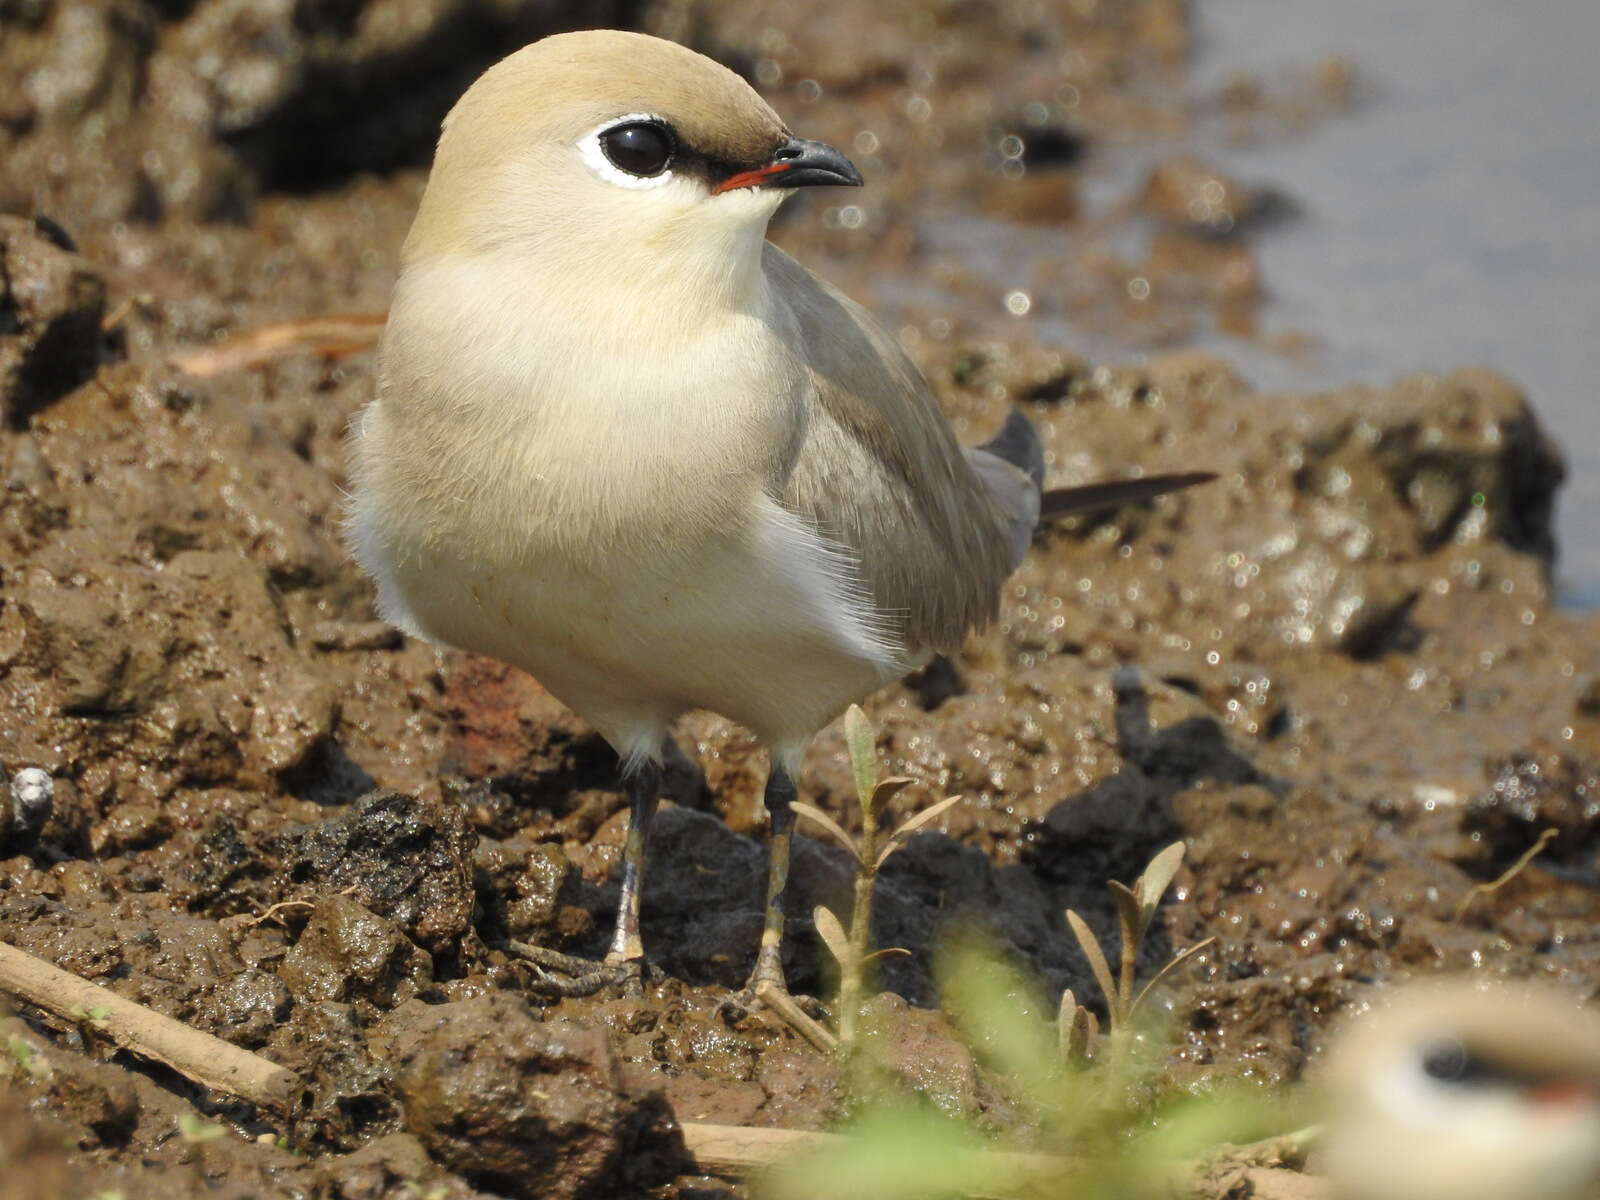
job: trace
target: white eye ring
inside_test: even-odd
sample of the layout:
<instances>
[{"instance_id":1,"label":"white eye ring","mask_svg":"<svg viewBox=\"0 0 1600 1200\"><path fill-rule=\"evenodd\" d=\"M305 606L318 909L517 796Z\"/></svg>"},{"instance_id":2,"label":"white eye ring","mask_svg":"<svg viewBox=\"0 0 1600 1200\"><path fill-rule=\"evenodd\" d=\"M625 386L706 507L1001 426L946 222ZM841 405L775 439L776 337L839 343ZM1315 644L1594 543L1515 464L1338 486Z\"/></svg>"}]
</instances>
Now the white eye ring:
<instances>
[{"instance_id":1,"label":"white eye ring","mask_svg":"<svg viewBox=\"0 0 1600 1200\"><path fill-rule=\"evenodd\" d=\"M632 113L619 117L610 119L588 132L578 140L577 148L582 159L588 167L607 182L620 186L637 189L648 189L660 187L672 181L673 173L671 166L654 176L643 177L634 175L620 169L610 161L600 143L601 135L619 126L644 122L666 125L665 119L654 113Z\"/></svg>"}]
</instances>

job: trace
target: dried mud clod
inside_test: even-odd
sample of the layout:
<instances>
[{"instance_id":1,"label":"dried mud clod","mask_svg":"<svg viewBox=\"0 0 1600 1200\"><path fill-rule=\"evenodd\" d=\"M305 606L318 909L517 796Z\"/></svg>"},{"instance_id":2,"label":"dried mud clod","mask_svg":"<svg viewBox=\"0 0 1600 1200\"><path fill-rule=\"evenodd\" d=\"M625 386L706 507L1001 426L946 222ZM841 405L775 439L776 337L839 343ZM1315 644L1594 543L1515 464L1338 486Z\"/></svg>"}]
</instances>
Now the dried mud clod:
<instances>
[{"instance_id":1,"label":"dried mud clod","mask_svg":"<svg viewBox=\"0 0 1600 1200\"><path fill-rule=\"evenodd\" d=\"M301 1002L332 1001L346 1003L361 1001L386 1009L412 996L432 979L432 959L404 935L396 925L341 894L318 900L311 918L282 963L279 976Z\"/></svg>"},{"instance_id":2,"label":"dried mud clod","mask_svg":"<svg viewBox=\"0 0 1600 1200\"><path fill-rule=\"evenodd\" d=\"M662 1114L658 1099L629 1096L603 1031L564 1020L540 1020L518 996L494 994L447 1005L402 1007L377 1031L386 1055L397 1063L395 1079L408 1127L438 1161L495 1190L513 1196L564 1198L598 1194L599 1187L619 1188L648 1177L650 1168L639 1161L641 1141Z\"/></svg>"},{"instance_id":3,"label":"dried mud clod","mask_svg":"<svg viewBox=\"0 0 1600 1200\"><path fill-rule=\"evenodd\" d=\"M105 282L88 261L53 236L49 226L0 213L0 421L19 429L34 414L91 377L106 355L106 339L100 327L106 301Z\"/></svg>"},{"instance_id":4,"label":"dried mud clod","mask_svg":"<svg viewBox=\"0 0 1600 1200\"><path fill-rule=\"evenodd\" d=\"M378 792L365 797L340 816L284 833L278 852L286 880L319 896L344 891L358 904L392 920L402 933L432 953L443 954L457 949L472 923L474 900L472 858L476 839L460 807L392 792Z\"/></svg>"}]
</instances>

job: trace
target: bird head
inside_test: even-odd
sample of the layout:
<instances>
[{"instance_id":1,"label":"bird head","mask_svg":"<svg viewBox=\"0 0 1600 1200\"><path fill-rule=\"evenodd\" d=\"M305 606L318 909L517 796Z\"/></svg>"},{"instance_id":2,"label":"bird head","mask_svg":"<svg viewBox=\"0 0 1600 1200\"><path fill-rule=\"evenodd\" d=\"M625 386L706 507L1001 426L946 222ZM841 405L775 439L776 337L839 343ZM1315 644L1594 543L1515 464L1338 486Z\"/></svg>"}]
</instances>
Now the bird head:
<instances>
[{"instance_id":1,"label":"bird head","mask_svg":"<svg viewBox=\"0 0 1600 1200\"><path fill-rule=\"evenodd\" d=\"M757 267L767 223L781 201L797 187L861 184L854 166L833 147L794 136L768 104L741 77L710 59L669 41L632 33L600 30L548 36L493 66L469 88L445 120L432 174L406 250L407 259L447 253L504 256L519 270L561 280L566 288L588 280L610 290L647 288L664 276L710 288Z\"/></svg>"},{"instance_id":2,"label":"bird head","mask_svg":"<svg viewBox=\"0 0 1600 1200\"><path fill-rule=\"evenodd\" d=\"M1600 1015L1580 1008L1574 998L1551 988L1457 980L1398 988L1367 1011L1348 1020L1328 1052L1323 1086L1329 1105L1324 1165L1340 1200L1496 1200L1513 1195L1534 1200L1571 1200L1600 1182Z\"/></svg>"}]
</instances>

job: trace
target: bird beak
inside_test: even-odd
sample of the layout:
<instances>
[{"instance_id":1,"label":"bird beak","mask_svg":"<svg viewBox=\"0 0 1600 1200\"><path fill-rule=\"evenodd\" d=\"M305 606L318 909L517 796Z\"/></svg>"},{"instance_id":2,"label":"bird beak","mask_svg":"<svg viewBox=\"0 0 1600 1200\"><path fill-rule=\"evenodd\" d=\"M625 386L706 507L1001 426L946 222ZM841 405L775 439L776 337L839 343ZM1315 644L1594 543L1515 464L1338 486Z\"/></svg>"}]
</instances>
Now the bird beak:
<instances>
[{"instance_id":1,"label":"bird beak","mask_svg":"<svg viewBox=\"0 0 1600 1200\"><path fill-rule=\"evenodd\" d=\"M769 187L787 189L823 185L862 186L864 180L852 163L838 150L822 142L792 137L775 152L770 162L754 169L737 173L720 182L713 190L713 194L745 187Z\"/></svg>"}]
</instances>

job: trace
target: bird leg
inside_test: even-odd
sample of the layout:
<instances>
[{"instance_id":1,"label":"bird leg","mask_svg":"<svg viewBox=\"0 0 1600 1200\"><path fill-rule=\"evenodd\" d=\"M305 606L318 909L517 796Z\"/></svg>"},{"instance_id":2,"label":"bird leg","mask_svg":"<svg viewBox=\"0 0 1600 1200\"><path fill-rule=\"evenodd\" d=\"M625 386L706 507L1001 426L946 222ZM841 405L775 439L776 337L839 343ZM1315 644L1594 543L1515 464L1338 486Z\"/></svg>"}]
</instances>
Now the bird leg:
<instances>
[{"instance_id":1,"label":"bird leg","mask_svg":"<svg viewBox=\"0 0 1600 1200\"><path fill-rule=\"evenodd\" d=\"M640 929L640 898L645 849L650 825L660 799L662 780L661 766L653 761L647 761L627 775L625 780L630 802L630 818L623 858L623 875L618 914L611 946L605 960L608 966L630 963L641 964L644 958Z\"/></svg>"},{"instance_id":2,"label":"bird leg","mask_svg":"<svg viewBox=\"0 0 1600 1200\"><path fill-rule=\"evenodd\" d=\"M659 763L648 761L623 776L630 803L630 816L623 857L623 874L618 912L611 945L602 965L543 949L512 942L508 948L535 965L539 977L528 988L538 994L565 996L590 996L611 985L631 994L639 994L647 967L640 932L640 898L645 849L650 825L661 797L662 773ZM564 980L547 975L541 968L554 969L571 977Z\"/></svg>"},{"instance_id":3,"label":"bird leg","mask_svg":"<svg viewBox=\"0 0 1600 1200\"><path fill-rule=\"evenodd\" d=\"M758 985L768 982L786 993L781 951L784 926L783 896L787 883L795 815L791 806L796 796L795 785L785 770L774 761L770 769L764 793L764 802L770 814L771 826L770 856L764 925L761 943L756 962L745 988L745 995L753 995Z\"/></svg>"}]
</instances>

